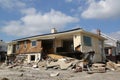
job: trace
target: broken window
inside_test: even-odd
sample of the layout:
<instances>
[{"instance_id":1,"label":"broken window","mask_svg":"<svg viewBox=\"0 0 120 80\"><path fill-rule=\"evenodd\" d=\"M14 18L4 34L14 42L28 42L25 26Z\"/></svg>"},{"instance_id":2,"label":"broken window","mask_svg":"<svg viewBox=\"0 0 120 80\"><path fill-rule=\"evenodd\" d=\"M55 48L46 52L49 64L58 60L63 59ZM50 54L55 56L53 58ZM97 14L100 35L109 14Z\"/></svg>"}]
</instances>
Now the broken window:
<instances>
[{"instance_id":1,"label":"broken window","mask_svg":"<svg viewBox=\"0 0 120 80\"><path fill-rule=\"evenodd\" d=\"M73 45L73 41L71 40L63 40L63 46L64 52L73 52L74 50Z\"/></svg>"},{"instance_id":2,"label":"broken window","mask_svg":"<svg viewBox=\"0 0 120 80\"><path fill-rule=\"evenodd\" d=\"M108 48L103 49L105 50L105 53L108 57L109 53L108 50L110 49Z\"/></svg>"},{"instance_id":3,"label":"broken window","mask_svg":"<svg viewBox=\"0 0 120 80\"><path fill-rule=\"evenodd\" d=\"M32 46L36 46L37 44L37 42L36 41L32 41L31 44Z\"/></svg>"},{"instance_id":4,"label":"broken window","mask_svg":"<svg viewBox=\"0 0 120 80\"><path fill-rule=\"evenodd\" d=\"M35 61L35 55L31 55L31 61Z\"/></svg>"},{"instance_id":5,"label":"broken window","mask_svg":"<svg viewBox=\"0 0 120 80\"><path fill-rule=\"evenodd\" d=\"M44 51L47 55L48 54L54 53L54 49L53 46L54 48L53 43L54 45L53 40L49 39L51 40L42 40L43 53Z\"/></svg>"},{"instance_id":6,"label":"broken window","mask_svg":"<svg viewBox=\"0 0 120 80\"><path fill-rule=\"evenodd\" d=\"M85 46L92 46L91 37L85 36L83 36L83 41Z\"/></svg>"}]
</instances>

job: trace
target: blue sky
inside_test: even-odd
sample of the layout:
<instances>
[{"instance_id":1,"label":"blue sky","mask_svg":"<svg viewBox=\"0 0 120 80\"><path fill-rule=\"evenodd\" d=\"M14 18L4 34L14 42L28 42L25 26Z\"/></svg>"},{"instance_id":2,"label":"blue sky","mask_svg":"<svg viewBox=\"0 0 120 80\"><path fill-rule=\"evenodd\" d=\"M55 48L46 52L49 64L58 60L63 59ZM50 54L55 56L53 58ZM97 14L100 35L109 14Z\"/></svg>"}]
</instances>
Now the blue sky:
<instances>
[{"instance_id":1,"label":"blue sky","mask_svg":"<svg viewBox=\"0 0 120 80\"><path fill-rule=\"evenodd\" d=\"M8 42L15 39L24 37L29 36L46 33L49 33L51 28L55 28L59 31L72 29L80 27L88 31L93 31L93 32L97 29L99 29L104 33L109 35L115 38L120 39L120 10L119 6L120 0L0 0L0 39L4 39L3 40Z\"/></svg>"}]
</instances>

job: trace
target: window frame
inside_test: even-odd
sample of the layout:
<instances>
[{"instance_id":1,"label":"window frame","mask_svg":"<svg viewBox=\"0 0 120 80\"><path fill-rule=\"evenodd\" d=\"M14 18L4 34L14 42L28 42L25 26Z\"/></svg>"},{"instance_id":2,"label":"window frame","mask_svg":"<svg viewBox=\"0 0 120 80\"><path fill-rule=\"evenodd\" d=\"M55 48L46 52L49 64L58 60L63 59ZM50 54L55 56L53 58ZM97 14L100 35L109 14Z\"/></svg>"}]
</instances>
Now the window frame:
<instances>
[{"instance_id":1,"label":"window frame","mask_svg":"<svg viewBox=\"0 0 120 80\"><path fill-rule=\"evenodd\" d=\"M85 46L90 46L88 47L92 46L92 38L89 36L84 35L83 38L83 42Z\"/></svg>"},{"instance_id":2,"label":"window frame","mask_svg":"<svg viewBox=\"0 0 120 80\"><path fill-rule=\"evenodd\" d=\"M31 41L31 45L32 47L36 47L37 46L37 42L38 41L35 40ZM33 45L33 42L36 42L36 45Z\"/></svg>"},{"instance_id":3,"label":"window frame","mask_svg":"<svg viewBox=\"0 0 120 80\"><path fill-rule=\"evenodd\" d=\"M36 57L35 55L30 55L30 61L34 61L35 61ZM32 57L34 56L34 60L33 59Z\"/></svg>"}]
</instances>

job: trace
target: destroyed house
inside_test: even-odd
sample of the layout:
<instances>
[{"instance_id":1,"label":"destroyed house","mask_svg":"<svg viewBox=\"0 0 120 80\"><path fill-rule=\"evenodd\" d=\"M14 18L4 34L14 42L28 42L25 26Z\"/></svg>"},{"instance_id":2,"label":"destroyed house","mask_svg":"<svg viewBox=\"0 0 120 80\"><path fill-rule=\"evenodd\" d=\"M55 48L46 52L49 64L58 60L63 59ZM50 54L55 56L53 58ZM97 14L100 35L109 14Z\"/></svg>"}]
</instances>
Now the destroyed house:
<instances>
[{"instance_id":1,"label":"destroyed house","mask_svg":"<svg viewBox=\"0 0 120 80\"><path fill-rule=\"evenodd\" d=\"M65 56L69 56L69 54L73 52L76 46L81 45L81 47L80 47L82 52L86 53L90 51L90 50L94 50L95 51L95 55L94 59L96 62L99 61L103 60L104 48L104 42L105 38L100 36L100 35L89 32L84 30L80 28L75 29L61 32L58 32L54 29L51 30L51 33L47 34L33 36L19 39L15 40L13 40L13 41L9 43L8 47L8 51L7 53L8 55L13 54L22 54L27 55L27 62L29 62L36 61L42 57L40 57L41 55L41 50L42 48L45 53L46 54L61 54L63 55L68 54Z\"/></svg>"},{"instance_id":2,"label":"destroyed house","mask_svg":"<svg viewBox=\"0 0 120 80\"><path fill-rule=\"evenodd\" d=\"M104 46L105 53L107 58L110 59L110 60L115 62L120 61L119 56L120 58L120 40L114 38L110 36L103 33L101 33L101 36L105 37L107 40L103 43L105 43Z\"/></svg>"}]
</instances>

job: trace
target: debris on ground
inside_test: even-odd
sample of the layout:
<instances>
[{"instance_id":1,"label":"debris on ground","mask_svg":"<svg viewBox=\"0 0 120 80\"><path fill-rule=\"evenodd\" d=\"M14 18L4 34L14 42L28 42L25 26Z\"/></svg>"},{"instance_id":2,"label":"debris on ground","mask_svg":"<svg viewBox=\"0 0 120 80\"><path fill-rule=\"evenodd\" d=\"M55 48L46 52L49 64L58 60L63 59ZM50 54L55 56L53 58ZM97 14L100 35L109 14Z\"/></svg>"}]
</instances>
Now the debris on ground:
<instances>
[{"instance_id":1,"label":"debris on ground","mask_svg":"<svg viewBox=\"0 0 120 80\"><path fill-rule=\"evenodd\" d=\"M3 78L0 80L10 80L7 78Z\"/></svg>"},{"instance_id":2,"label":"debris on ground","mask_svg":"<svg viewBox=\"0 0 120 80\"><path fill-rule=\"evenodd\" d=\"M106 69L105 64L99 63L95 63L92 65L92 69L93 73L105 73L106 71Z\"/></svg>"},{"instance_id":3,"label":"debris on ground","mask_svg":"<svg viewBox=\"0 0 120 80\"><path fill-rule=\"evenodd\" d=\"M51 77L59 76L60 73L58 72L53 72L51 73L50 74Z\"/></svg>"},{"instance_id":4,"label":"debris on ground","mask_svg":"<svg viewBox=\"0 0 120 80\"><path fill-rule=\"evenodd\" d=\"M33 65L33 68L38 68L38 65Z\"/></svg>"},{"instance_id":5,"label":"debris on ground","mask_svg":"<svg viewBox=\"0 0 120 80\"><path fill-rule=\"evenodd\" d=\"M61 70L65 70L70 69L70 66L72 70L74 66L75 69L78 69L79 66L79 68L83 68L83 61L81 60L79 60L71 58L62 58L57 60L51 59L50 58L47 62L46 67L49 68L60 68ZM82 63L82 64L81 65L81 63ZM75 66L76 66L76 67L75 68ZM81 70L82 70L83 69L81 69Z\"/></svg>"},{"instance_id":6,"label":"debris on ground","mask_svg":"<svg viewBox=\"0 0 120 80\"><path fill-rule=\"evenodd\" d=\"M68 70L72 72L73 73L83 72L87 72L88 74L99 73L105 73L107 68L109 70L115 71L119 70L120 72L120 64L117 64L111 61L109 61L105 64L101 63L93 63L89 65L88 63L90 63L85 61L87 60L81 59L83 60L79 60L74 58L66 57L54 54L49 54L48 58L45 60L44 60L37 62L26 63L26 56L24 55L17 55L15 59L13 60L12 61L12 62L3 63L1 66L3 68L12 69L10 70L15 69L22 73L19 74L19 77L23 77L25 74L24 75L25 70L22 69L22 67L26 68L30 68L36 70L38 70L39 72L40 68L42 68L47 71L49 69L57 70L57 69L62 71L63 70ZM57 72L50 72L49 75L50 76L52 77L59 76L60 72L59 71ZM86 66L88 67L85 67Z\"/></svg>"},{"instance_id":7,"label":"debris on ground","mask_svg":"<svg viewBox=\"0 0 120 80\"><path fill-rule=\"evenodd\" d=\"M19 77L23 77L23 73L22 72L19 76Z\"/></svg>"},{"instance_id":8,"label":"debris on ground","mask_svg":"<svg viewBox=\"0 0 120 80\"><path fill-rule=\"evenodd\" d=\"M117 64L111 61L108 61L106 64L106 68L113 71L117 70Z\"/></svg>"},{"instance_id":9,"label":"debris on ground","mask_svg":"<svg viewBox=\"0 0 120 80\"><path fill-rule=\"evenodd\" d=\"M60 59L65 57L60 55L54 54L48 54L48 57L51 57L53 59Z\"/></svg>"}]
</instances>

